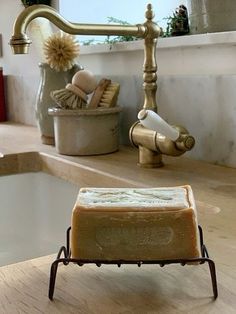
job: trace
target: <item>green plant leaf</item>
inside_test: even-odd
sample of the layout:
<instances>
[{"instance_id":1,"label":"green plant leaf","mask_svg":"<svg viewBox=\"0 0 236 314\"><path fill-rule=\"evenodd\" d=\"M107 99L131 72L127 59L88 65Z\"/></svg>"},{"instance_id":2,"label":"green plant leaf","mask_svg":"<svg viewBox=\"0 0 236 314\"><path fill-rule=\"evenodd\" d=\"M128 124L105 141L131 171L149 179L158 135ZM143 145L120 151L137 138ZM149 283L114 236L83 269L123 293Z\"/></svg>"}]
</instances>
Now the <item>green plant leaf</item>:
<instances>
[{"instance_id":1,"label":"green plant leaf","mask_svg":"<svg viewBox=\"0 0 236 314\"><path fill-rule=\"evenodd\" d=\"M26 7L31 6L36 4L40 4L49 5L50 7L51 3L51 0L21 0L22 4Z\"/></svg>"}]
</instances>

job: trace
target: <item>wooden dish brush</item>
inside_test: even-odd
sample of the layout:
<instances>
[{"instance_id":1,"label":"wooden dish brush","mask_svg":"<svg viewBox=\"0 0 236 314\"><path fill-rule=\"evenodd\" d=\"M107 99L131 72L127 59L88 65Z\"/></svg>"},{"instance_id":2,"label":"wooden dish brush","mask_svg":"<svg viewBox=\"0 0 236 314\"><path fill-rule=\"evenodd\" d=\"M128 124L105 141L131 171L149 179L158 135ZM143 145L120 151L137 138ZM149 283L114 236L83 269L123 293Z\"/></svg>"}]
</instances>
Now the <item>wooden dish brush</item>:
<instances>
[{"instance_id":1,"label":"wooden dish brush","mask_svg":"<svg viewBox=\"0 0 236 314\"><path fill-rule=\"evenodd\" d=\"M64 89L52 91L50 94L51 98L55 101L60 108L65 109L73 109L71 110L86 108L88 97L87 95L93 92L96 88L97 84L96 80L94 76L91 72L84 70L80 70L73 76L71 84L67 84Z\"/></svg>"},{"instance_id":2,"label":"wooden dish brush","mask_svg":"<svg viewBox=\"0 0 236 314\"><path fill-rule=\"evenodd\" d=\"M108 108L116 106L120 88L120 84L112 81L108 79L101 79L97 86L89 103L88 104L88 108L94 108L101 107Z\"/></svg>"}]
</instances>

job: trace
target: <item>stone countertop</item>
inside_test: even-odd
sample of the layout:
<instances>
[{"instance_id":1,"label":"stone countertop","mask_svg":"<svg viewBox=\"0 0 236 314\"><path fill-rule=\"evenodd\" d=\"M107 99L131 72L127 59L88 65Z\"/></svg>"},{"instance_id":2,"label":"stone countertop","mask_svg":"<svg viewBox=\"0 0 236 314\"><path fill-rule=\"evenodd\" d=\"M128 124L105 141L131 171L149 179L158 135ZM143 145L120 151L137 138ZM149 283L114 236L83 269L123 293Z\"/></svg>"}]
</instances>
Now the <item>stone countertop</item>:
<instances>
[{"instance_id":1,"label":"stone countertop","mask_svg":"<svg viewBox=\"0 0 236 314\"><path fill-rule=\"evenodd\" d=\"M46 257L30 261L2 267L0 271L0 284L4 292L0 299L0 304L6 309L4 313L18 313L17 309L20 305L21 310L32 314L32 308L38 309L34 313L77 313L78 307L82 308L81 313L97 313L94 298L102 306L98 313L138 313L137 308L142 313L235 313L236 305L236 249L235 245L236 235L235 223L236 219L236 169L213 165L208 163L189 159L185 157L173 158L164 156L165 167L157 169L146 169L137 167L138 151L130 147L121 147L118 152L106 155L81 157L64 156L57 154L54 147L41 144L38 131L33 127L3 122L0 126L0 175L33 171L42 171L62 178L80 186L113 187L150 187L183 185L188 184L192 186L199 213L199 221L203 228L205 241L211 257L215 260L217 269L219 294L219 299L215 302L210 302L212 293L208 271L205 266L201 269L190 272L187 267L169 266L161 272L156 266L144 266L143 271L134 266L124 266L125 270L120 272L112 270L109 274L97 270L92 266L85 266L81 271L71 266L60 268L55 294L55 302L50 303L47 298L48 271L53 257ZM104 296L99 291L94 294L90 288L97 285L99 280L104 289ZM88 275L88 283L79 280L81 272ZM114 285L110 286L107 280L119 280ZM38 284L42 294L33 292ZM22 289L19 289L18 277L22 278ZM144 285L139 286L136 281L144 281ZM175 283L175 288L169 286L170 282ZM153 288L148 287L151 279ZM151 276L156 271L155 280ZM16 276L12 277L12 272L16 272ZM74 281L74 276L78 279L78 283ZM128 292L131 298L125 297ZM82 279L86 280L86 276L82 275ZM119 301L115 301L117 293ZM81 292L84 288L88 293ZM31 310L26 306L32 306ZM175 281L179 282L177 287Z\"/></svg>"},{"instance_id":2,"label":"stone countertop","mask_svg":"<svg viewBox=\"0 0 236 314\"><path fill-rule=\"evenodd\" d=\"M8 123L4 123L0 125L0 162L0 174L5 174L35 171L43 171L62 178L75 184L87 186L134 186L145 187L172 186L190 184L192 187L197 201L209 203L217 207L222 207L231 200L234 202L236 198L236 169L227 167L219 166L187 158L183 156L179 157L163 156L165 167L153 169L141 168L137 166L138 156L138 150L128 146L122 146L118 152L106 155L92 156L67 156L58 154L53 146L41 144L38 130L34 127ZM92 178L92 182L88 181Z\"/></svg>"}]
</instances>

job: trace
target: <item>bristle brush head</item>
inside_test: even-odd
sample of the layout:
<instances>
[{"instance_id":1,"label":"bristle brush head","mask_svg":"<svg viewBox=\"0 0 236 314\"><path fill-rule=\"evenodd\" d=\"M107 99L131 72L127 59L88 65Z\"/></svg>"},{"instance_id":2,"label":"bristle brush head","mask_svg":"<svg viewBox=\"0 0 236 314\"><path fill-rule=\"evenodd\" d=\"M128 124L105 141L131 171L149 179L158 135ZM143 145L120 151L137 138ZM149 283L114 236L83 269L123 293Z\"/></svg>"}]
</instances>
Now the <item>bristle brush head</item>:
<instances>
[{"instance_id":1,"label":"bristle brush head","mask_svg":"<svg viewBox=\"0 0 236 314\"><path fill-rule=\"evenodd\" d=\"M107 107L107 108L116 106L118 98L118 96L120 89L120 84L115 82L110 82L112 83L108 85L103 94L100 101L99 106L102 107Z\"/></svg>"}]
</instances>

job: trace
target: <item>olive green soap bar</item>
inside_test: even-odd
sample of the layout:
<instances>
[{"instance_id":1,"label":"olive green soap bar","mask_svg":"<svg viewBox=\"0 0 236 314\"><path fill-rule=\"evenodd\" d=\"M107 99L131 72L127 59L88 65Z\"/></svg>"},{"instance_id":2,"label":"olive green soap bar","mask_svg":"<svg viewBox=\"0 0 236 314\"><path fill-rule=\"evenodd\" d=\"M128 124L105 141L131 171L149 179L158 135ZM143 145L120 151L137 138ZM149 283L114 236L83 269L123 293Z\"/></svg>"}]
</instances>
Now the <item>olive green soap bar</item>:
<instances>
[{"instance_id":1,"label":"olive green soap bar","mask_svg":"<svg viewBox=\"0 0 236 314\"><path fill-rule=\"evenodd\" d=\"M148 260L183 259L200 257L200 249L196 208L192 191L191 186L178 186L180 187L159 188L82 188L79 193L78 198L72 213L71 245L72 255L73 258L94 260Z\"/></svg>"}]
</instances>

